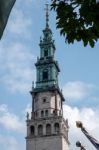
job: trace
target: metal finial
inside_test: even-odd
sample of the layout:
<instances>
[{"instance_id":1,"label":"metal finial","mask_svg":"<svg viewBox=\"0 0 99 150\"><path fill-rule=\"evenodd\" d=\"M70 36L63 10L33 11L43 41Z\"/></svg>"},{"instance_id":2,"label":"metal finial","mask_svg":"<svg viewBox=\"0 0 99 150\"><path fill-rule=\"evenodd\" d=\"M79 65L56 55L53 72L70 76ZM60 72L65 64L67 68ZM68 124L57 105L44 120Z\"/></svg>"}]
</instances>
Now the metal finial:
<instances>
[{"instance_id":1,"label":"metal finial","mask_svg":"<svg viewBox=\"0 0 99 150\"><path fill-rule=\"evenodd\" d=\"M48 6L49 6L47 1L46 6L46 10L45 8L46 12L46 28L50 27L49 26L48 21L49 23L49 11Z\"/></svg>"},{"instance_id":2,"label":"metal finial","mask_svg":"<svg viewBox=\"0 0 99 150\"><path fill-rule=\"evenodd\" d=\"M86 148L82 145L80 141L77 141L76 143L76 147L80 147L81 149L82 150L86 150Z\"/></svg>"}]
</instances>

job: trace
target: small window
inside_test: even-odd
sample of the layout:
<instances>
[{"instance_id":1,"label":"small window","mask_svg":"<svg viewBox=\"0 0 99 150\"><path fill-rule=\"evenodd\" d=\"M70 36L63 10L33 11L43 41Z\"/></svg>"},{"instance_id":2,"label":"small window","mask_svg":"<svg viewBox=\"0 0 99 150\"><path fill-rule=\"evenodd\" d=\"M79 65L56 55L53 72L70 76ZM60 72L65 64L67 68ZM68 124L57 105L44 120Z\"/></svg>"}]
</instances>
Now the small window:
<instances>
[{"instance_id":1,"label":"small window","mask_svg":"<svg viewBox=\"0 0 99 150\"><path fill-rule=\"evenodd\" d=\"M46 98L43 98L43 103L47 102L46 101Z\"/></svg>"},{"instance_id":2,"label":"small window","mask_svg":"<svg viewBox=\"0 0 99 150\"><path fill-rule=\"evenodd\" d=\"M59 129L60 131L59 127L59 123L55 123L54 126L55 133L59 133Z\"/></svg>"},{"instance_id":3,"label":"small window","mask_svg":"<svg viewBox=\"0 0 99 150\"><path fill-rule=\"evenodd\" d=\"M44 111L42 109L41 113L41 117L44 117Z\"/></svg>"},{"instance_id":4,"label":"small window","mask_svg":"<svg viewBox=\"0 0 99 150\"><path fill-rule=\"evenodd\" d=\"M35 134L35 130L34 126L30 126L30 134L33 135Z\"/></svg>"},{"instance_id":5,"label":"small window","mask_svg":"<svg viewBox=\"0 0 99 150\"><path fill-rule=\"evenodd\" d=\"M48 55L48 50L45 50L44 52L44 56L47 57Z\"/></svg>"},{"instance_id":6,"label":"small window","mask_svg":"<svg viewBox=\"0 0 99 150\"><path fill-rule=\"evenodd\" d=\"M53 114L55 115L55 110L53 110Z\"/></svg>"},{"instance_id":7,"label":"small window","mask_svg":"<svg viewBox=\"0 0 99 150\"><path fill-rule=\"evenodd\" d=\"M45 116L48 116L48 110L45 110Z\"/></svg>"},{"instance_id":8,"label":"small window","mask_svg":"<svg viewBox=\"0 0 99 150\"><path fill-rule=\"evenodd\" d=\"M44 70L43 73L43 80L48 80L48 70Z\"/></svg>"}]
</instances>

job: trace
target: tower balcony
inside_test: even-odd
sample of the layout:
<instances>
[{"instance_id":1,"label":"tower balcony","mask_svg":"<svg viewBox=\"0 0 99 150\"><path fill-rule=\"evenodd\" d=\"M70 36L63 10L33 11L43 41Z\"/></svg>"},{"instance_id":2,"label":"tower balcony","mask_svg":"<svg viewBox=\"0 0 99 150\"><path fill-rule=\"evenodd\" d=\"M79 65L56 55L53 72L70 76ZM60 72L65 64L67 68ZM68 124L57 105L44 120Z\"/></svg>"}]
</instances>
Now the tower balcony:
<instances>
[{"instance_id":1,"label":"tower balcony","mask_svg":"<svg viewBox=\"0 0 99 150\"><path fill-rule=\"evenodd\" d=\"M33 120L27 120L27 135L26 139L34 139L36 136L36 138L43 137L41 138L47 137L45 138L52 136L52 137L56 136L54 137L59 136L64 136L64 137L68 143L69 145L68 136L68 132L69 128L68 124L68 120L66 120L62 117L58 116L54 117L52 117L45 119L37 119L36 121L36 118L33 122Z\"/></svg>"},{"instance_id":2,"label":"tower balcony","mask_svg":"<svg viewBox=\"0 0 99 150\"><path fill-rule=\"evenodd\" d=\"M42 89L54 87L58 86L55 82L55 80L48 80L50 81L46 81L42 82L44 81L40 82L36 82L36 88L42 88Z\"/></svg>"},{"instance_id":3,"label":"tower balcony","mask_svg":"<svg viewBox=\"0 0 99 150\"><path fill-rule=\"evenodd\" d=\"M36 67L39 66L45 65L54 64L58 70L59 73L60 71L59 65L57 60L56 62L52 56L48 57L50 56L47 57L37 58L37 63L35 65Z\"/></svg>"}]
</instances>

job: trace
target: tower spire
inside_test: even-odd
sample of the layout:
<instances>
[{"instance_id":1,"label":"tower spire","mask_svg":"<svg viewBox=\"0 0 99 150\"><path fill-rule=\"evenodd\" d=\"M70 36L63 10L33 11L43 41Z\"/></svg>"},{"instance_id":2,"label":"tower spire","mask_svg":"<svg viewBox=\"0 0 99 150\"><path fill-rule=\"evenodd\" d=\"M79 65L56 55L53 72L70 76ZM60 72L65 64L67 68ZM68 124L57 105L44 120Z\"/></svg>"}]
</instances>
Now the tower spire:
<instances>
[{"instance_id":1,"label":"tower spire","mask_svg":"<svg viewBox=\"0 0 99 150\"><path fill-rule=\"evenodd\" d=\"M36 82L34 87L34 83L32 83L32 91L30 92L32 97L32 109L31 116L30 118L28 112L27 115L27 121L26 119L27 127L26 146L26 150L54 150L52 149L59 150L69 150L68 131L68 120L63 119L63 101L65 100L59 86L58 81L58 77L60 70L58 63L54 58L55 54L55 46L53 38L53 34L52 31L49 26L49 7L48 2L46 2L45 15L45 27L43 30L43 36L40 40L39 47L40 45L40 55L37 59L37 62L35 63L36 69ZM49 148L48 144L49 145L51 146Z\"/></svg>"},{"instance_id":2,"label":"tower spire","mask_svg":"<svg viewBox=\"0 0 99 150\"><path fill-rule=\"evenodd\" d=\"M49 7L48 2L44 5L46 5L46 9L45 7L46 13L46 28L50 27L49 26L48 21L49 23L49 12L48 5Z\"/></svg>"}]
</instances>

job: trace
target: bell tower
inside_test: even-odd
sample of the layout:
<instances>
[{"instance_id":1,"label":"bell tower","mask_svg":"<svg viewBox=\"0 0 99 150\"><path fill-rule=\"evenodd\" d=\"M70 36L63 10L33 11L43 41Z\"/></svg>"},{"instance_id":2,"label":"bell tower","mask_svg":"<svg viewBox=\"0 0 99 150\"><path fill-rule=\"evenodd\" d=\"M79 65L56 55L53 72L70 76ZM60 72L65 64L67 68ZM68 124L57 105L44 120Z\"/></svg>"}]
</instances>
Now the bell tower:
<instances>
[{"instance_id":1,"label":"bell tower","mask_svg":"<svg viewBox=\"0 0 99 150\"><path fill-rule=\"evenodd\" d=\"M37 63L34 65L36 65L37 73L37 77L36 88L48 88L54 86L58 87L58 74L60 70L58 65L57 61L54 60L55 49L54 40L52 38L52 32L50 28L49 27L48 20L49 20L48 16L49 18L48 11L48 5L45 6L47 6L46 13L46 26L44 30L43 31L43 38L40 38L40 58L38 58Z\"/></svg>"},{"instance_id":2,"label":"bell tower","mask_svg":"<svg viewBox=\"0 0 99 150\"><path fill-rule=\"evenodd\" d=\"M49 19L48 8L48 4L46 4L46 25L44 30L43 31L43 37L40 38L40 45L39 43L40 49L40 56L37 60L36 65L35 63L36 69L36 83L35 88L33 84L31 92L32 100L32 109L31 116L27 113L27 127L26 146L26 150L69 150L68 131L68 120L63 119L63 103L65 100L63 96L62 92L59 87L58 81L58 77L60 70L58 63L54 58L56 48L54 43L53 36L51 29L49 27Z\"/></svg>"}]
</instances>

